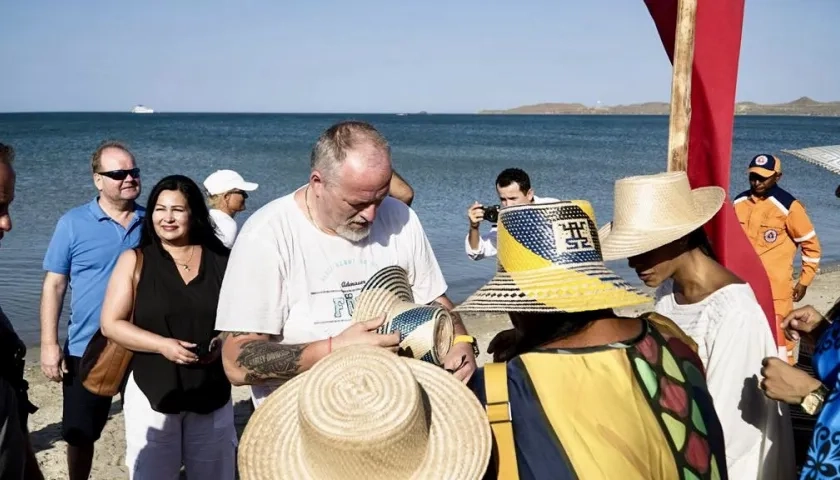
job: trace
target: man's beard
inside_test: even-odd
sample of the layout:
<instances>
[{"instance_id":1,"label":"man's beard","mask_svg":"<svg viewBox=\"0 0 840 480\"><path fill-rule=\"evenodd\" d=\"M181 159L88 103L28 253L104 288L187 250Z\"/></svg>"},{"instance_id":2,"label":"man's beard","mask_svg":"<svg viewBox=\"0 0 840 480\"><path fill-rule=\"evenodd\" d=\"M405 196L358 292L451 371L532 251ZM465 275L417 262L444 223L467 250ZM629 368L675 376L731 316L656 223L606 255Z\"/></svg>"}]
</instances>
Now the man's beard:
<instances>
[{"instance_id":1,"label":"man's beard","mask_svg":"<svg viewBox=\"0 0 840 480\"><path fill-rule=\"evenodd\" d=\"M336 234L341 237L353 243L358 243L367 238L370 234L372 225L368 223L364 228L358 229L350 228L350 225L342 225L336 228Z\"/></svg>"}]
</instances>

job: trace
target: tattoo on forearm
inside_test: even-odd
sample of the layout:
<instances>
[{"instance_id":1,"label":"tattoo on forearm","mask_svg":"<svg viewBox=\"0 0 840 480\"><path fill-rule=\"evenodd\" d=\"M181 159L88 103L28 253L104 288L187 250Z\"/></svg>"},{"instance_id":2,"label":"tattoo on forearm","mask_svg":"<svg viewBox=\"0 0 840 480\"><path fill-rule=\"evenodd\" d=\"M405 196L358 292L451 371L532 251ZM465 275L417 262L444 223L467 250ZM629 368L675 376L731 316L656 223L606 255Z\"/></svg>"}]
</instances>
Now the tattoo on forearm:
<instances>
[{"instance_id":1,"label":"tattoo on forearm","mask_svg":"<svg viewBox=\"0 0 840 480\"><path fill-rule=\"evenodd\" d=\"M237 364L246 371L245 382L251 384L257 384L265 380L289 380L297 374L303 349L306 345L302 344L296 345L285 345L263 340L254 340L244 344L237 358Z\"/></svg>"},{"instance_id":2,"label":"tattoo on forearm","mask_svg":"<svg viewBox=\"0 0 840 480\"><path fill-rule=\"evenodd\" d=\"M464 324L458 312L449 311L453 321L453 326L460 326L465 328Z\"/></svg>"}]
</instances>

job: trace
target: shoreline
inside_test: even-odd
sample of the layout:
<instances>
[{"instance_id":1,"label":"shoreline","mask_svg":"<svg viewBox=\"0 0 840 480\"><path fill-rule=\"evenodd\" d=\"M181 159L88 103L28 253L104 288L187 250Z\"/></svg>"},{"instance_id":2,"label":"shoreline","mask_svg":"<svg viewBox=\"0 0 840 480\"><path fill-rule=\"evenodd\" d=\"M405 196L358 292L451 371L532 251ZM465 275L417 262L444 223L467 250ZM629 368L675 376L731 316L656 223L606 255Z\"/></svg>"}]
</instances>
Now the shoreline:
<instances>
[{"instance_id":1,"label":"shoreline","mask_svg":"<svg viewBox=\"0 0 840 480\"><path fill-rule=\"evenodd\" d=\"M13 320L13 324L18 331L18 334L27 346L27 353L26 357L27 363L39 361L40 349L39 333L35 333L32 337L22 334L19 326L15 325ZM840 272L840 259L829 260L821 261L820 267L814 280L815 284L820 277ZM626 278L627 283L636 288L649 295L653 295L653 289L646 287L635 275L629 280ZM65 341L64 335L60 331L59 338L59 343L63 345ZM798 265L793 278L795 279L799 278ZM66 325L61 324L60 330L66 331ZM69 312L69 303L65 306L65 310ZM836 297L840 299L840 288ZM477 285L474 290L478 289L481 285ZM37 354L31 353L38 350ZM40 332L39 328L34 332ZM610 263L606 266L610 267Z\"/></svg>"},{"instance_id":2,"label":"shoreline","mask_svg":"<svg viewBox=\"0 0 840 480\"><path fill-rule=\"evenodd\" d=\"M45 479L66 479L66 444L61 438L61 422L62 400L60 384L48 381L40 371L39 363L40 347L32 347L27 349L25 378L30 384L29 392L30 400L40 409L29 417L30 437ZM110 416L102 435L96 445L91 480L105 480L128 477L125 465L125 433L121 399L117 395L112 403ZM796 306L811 304L824 314L840 295L840 263L833 269L823 269L808 289L804 300ZM464 314L463 319L469 331L477 338L481 354L478 359L479 366L491 359L486 350L489 342L497 332L511 327L509 320L505 314ZM245 387L232 387L236 429L240 437L252 412L249 389ZM652 302L637 307L617 310L618 315L633 316L652 309ZM651 289L645 288L645 293L651 293Z\"/></svg>"}]
</instances>

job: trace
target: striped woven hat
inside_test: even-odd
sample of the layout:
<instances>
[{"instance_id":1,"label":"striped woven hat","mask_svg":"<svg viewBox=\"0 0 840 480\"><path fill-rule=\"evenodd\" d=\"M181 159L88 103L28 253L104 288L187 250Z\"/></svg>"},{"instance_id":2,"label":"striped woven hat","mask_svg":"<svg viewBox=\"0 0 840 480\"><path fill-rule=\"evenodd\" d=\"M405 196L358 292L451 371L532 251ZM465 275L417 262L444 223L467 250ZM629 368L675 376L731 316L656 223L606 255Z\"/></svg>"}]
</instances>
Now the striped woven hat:
<instances>
[{"instance_id":1,"label":"striped woven hat","mask_svg":"<svg viewBox=\"0 0 840 480\"><path fill-rule=\"evenodd\" d=\"M266 398L250 419L243 433L238 452L239 475L242 480L297 480L320 479L370 480L427 479L470 480L482 478L491 456L492 438L486 413L474 394L460 381L443 369L411 358L400 357L378 347L355 345L338 349L315 364L312 369L287 382Z\"/></svg>"},{"instance_id":2,"label":"striped woven hat","mask_svg":"<svg viewBox=\"0 0 840 480\"><path fill-rule=\"evenodd\" d=\"M593 210L589 202L575 200L543 204L532 204L507 207L500 210L497 234L498 261L496 274L490 281L457 307L455 311L474 312L579 312L646 304L650 299L632 287L604 265Z\"/></svg>"},{"instance_id":3,"label":"striped woven hat","mask_svg":"<svg viewBox=\"0 0 840 480\"><path fill-rule=\"evenodd\" d=\"M383 268L372 276L365 284L357 298L352 317L353 322L363 322L385 314L386 318L384 323L376 332L386 334L399 330L400 334L400 348L405 355L437 365L441 365L452 344L454 337L453 321L449 312L442 307L415 304L411 288L406 271L397 265Z\"/></svg>"}]
</instances>

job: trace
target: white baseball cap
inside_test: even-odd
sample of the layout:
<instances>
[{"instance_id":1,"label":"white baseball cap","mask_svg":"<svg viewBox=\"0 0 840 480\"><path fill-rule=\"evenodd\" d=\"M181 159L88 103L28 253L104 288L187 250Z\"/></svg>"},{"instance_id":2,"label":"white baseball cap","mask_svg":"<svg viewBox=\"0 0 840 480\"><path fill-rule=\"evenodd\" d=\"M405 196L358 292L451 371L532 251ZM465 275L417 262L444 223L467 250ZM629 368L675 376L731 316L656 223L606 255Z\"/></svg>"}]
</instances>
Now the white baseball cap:
<instances>
[{"instance_id":1,"label":"white baseball cap","mask_svg":"<svg viewBox=\"0 0 840 480\"><path fill-rule=\"evenodd\" d=\"M210 195L222 194L231 190L253 191L258 188L258 184L245 181L242 176L235 171L231 170L217 170L211 174L204 180L203 185Z\"/></svg>"}]
</instances>

